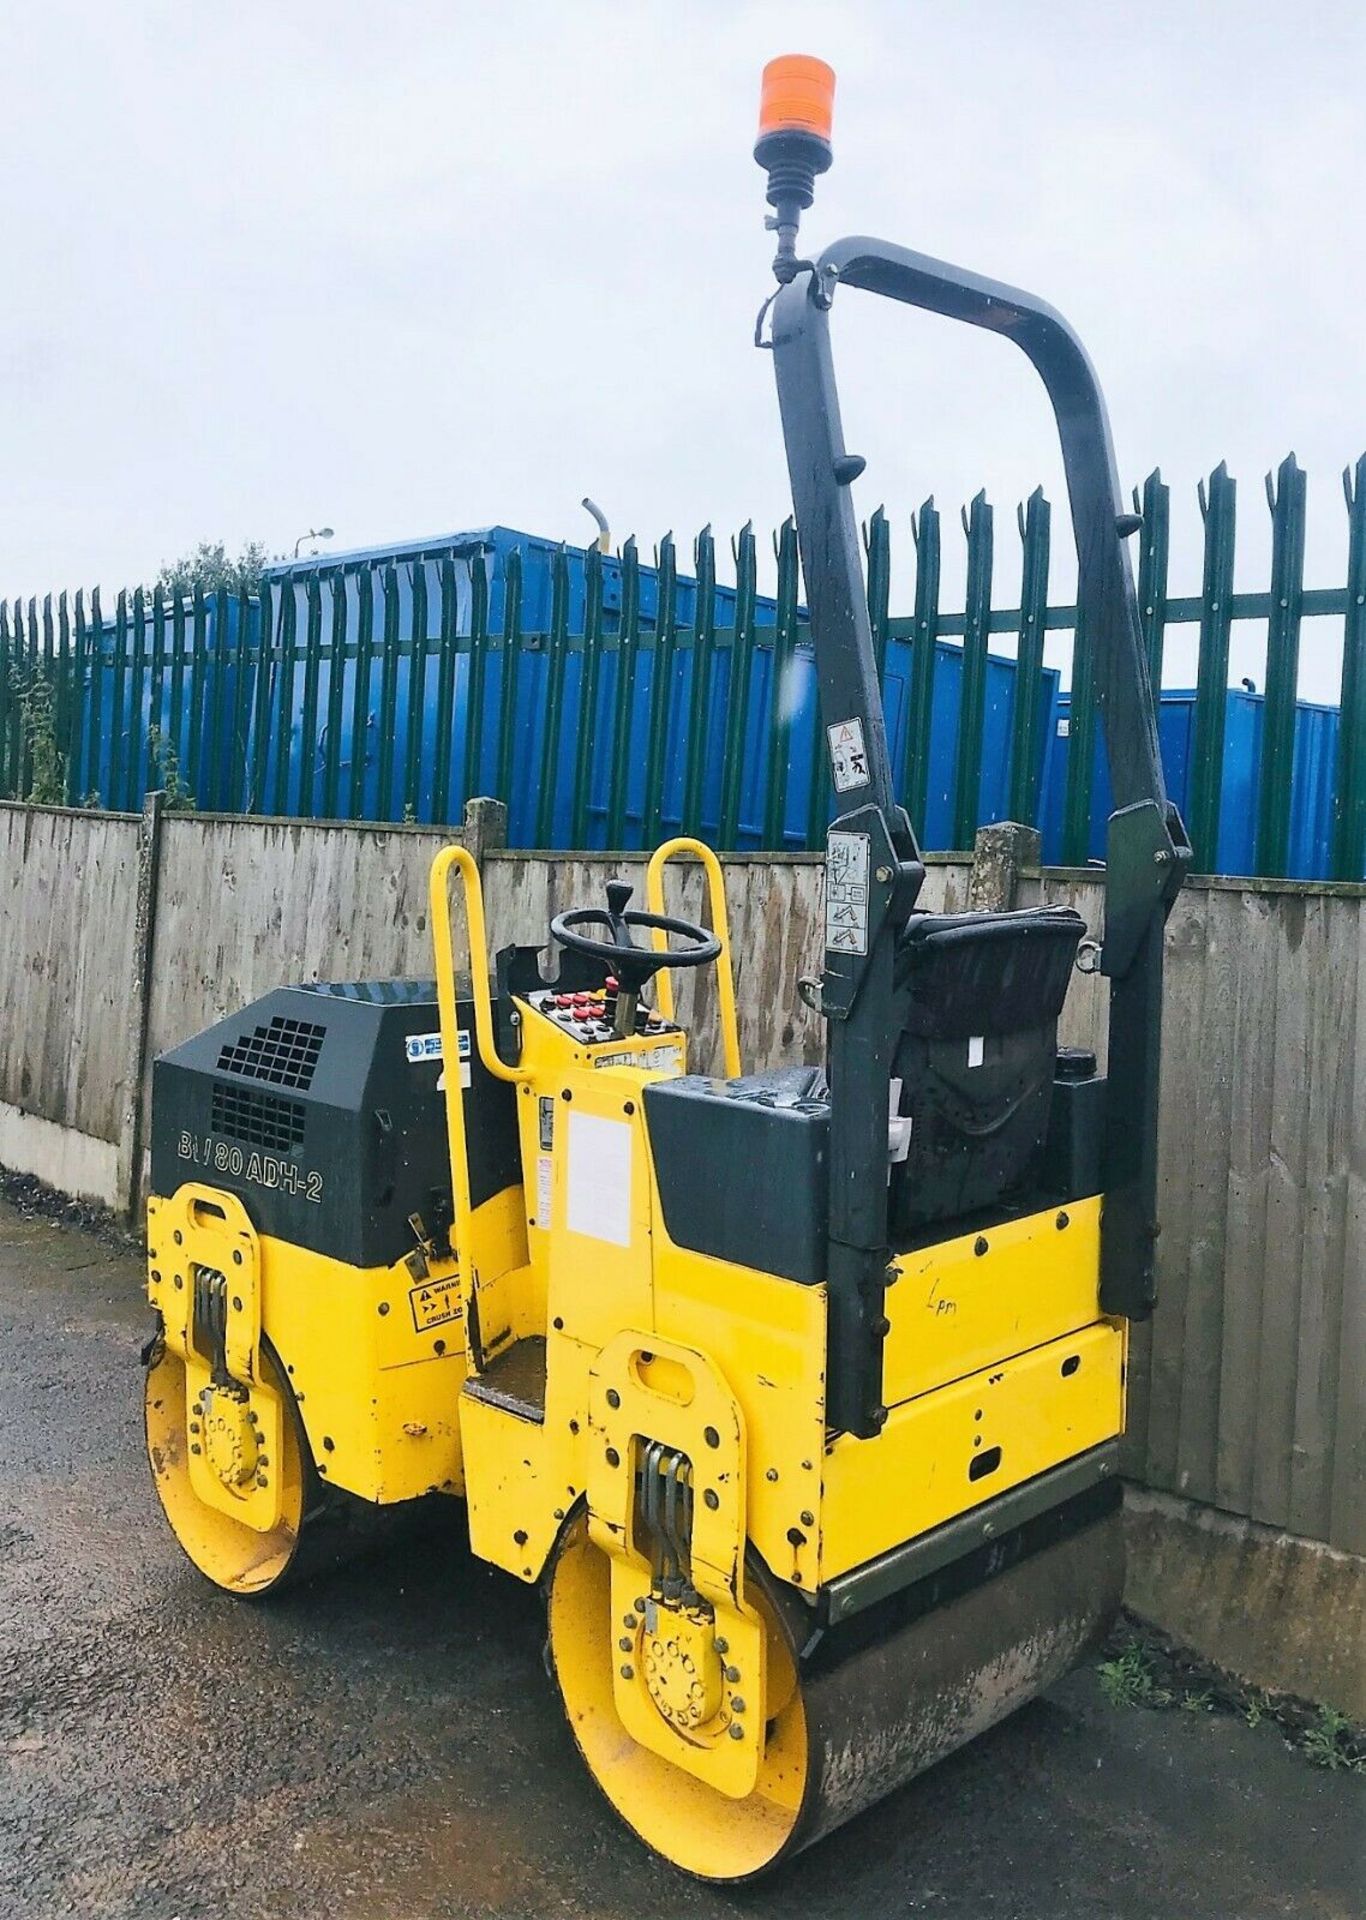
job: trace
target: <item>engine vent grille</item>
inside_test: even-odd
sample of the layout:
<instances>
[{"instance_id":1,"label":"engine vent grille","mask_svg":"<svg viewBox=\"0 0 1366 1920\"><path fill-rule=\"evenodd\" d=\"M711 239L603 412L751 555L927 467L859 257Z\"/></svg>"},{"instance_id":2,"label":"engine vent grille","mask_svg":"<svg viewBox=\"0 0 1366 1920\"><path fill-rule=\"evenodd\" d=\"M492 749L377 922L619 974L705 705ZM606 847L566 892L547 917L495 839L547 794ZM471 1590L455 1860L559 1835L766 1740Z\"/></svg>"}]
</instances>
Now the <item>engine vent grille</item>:
<instances>
[{"instance_id":1,"label":"engine vent grille","mask_svg":"<svg viewBox=\"0 0 1366 1920\"><path fill-rule=\"evenodd\" d=\"M268 1093L217 1084L213 1087L211 1121L213 1131L235 1139L246 1145L268 1150L287 1151L303 1142L306 1110L302 1104Z\"/></svg>"},{"instance_id":2,"label":"engine vent grille","mask_svg":"<svg viewBox=\"0 0 1366 1920\"><path fill-rule=\"evenodd\" d=\"M259 1026L221 1049L217 1066L221 1070L304 1091L310 1088L326 1029L321 1025L276 1015L264 1026Z\"/></svg>"}]
</instances>

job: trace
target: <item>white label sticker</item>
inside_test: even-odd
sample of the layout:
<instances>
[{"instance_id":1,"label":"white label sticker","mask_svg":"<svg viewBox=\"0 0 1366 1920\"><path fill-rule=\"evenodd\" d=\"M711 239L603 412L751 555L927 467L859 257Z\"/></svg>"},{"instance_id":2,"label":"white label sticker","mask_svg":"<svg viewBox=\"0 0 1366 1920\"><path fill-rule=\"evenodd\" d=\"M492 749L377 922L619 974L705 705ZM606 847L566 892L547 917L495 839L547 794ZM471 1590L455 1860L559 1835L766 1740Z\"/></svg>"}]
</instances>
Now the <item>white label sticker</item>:
<instances>
[{"instance_id":1,"label":"white label sticker","mask_svg":"<svg viewBox=\"0 0 1366 1920\"><path fill-rule=\"evenodd\" d=\"M442 1044L440 1032L410 1035L406 1038L406 1056L409 1064L419 1064L442 1059ZM471 1083L471 1034L461 1030L458 1034L458 1053L461 1064L460 1075L462 1087L468 1088ZM437 1091L445 1091L444 1069L437 1083Z\"/></svg>"},{"instance_id":2,"label":"white label sticker","mask_svg":"<svg viewBox=\"0 0 1366 1920\"><path fill-rule=\"evenodd\" d=\"M852 718L828 726L827 731L834 789L841 793L869 784L869 774L861 719Z\"/></svg>"},{"instance_id":3,"label":"white label sticker","mask_svg":"<svg viewBox=\"0 0 1366 1920\"><path fill-rule=\"evenodd\" d=\"M968 1040L967 1064L970 1069L982 1067L984 1060L984 1036L970 1036Z\"/></svg>"},{"instance_id":4,"label":"white label sticker","mask_svg":"<svg viewBox=\"0 0 1366 1920\"><path fill-rule=\"evenodd\" d=\"M630 1245L630 1194L632 1163L632 1132L629 1124L573 1110L568 1115L566 1221L568 1230L622 1246Z\"/></svg>"},{"instance_id":5,"label":"white label sticker","mask_svg":"<svg viewBox=\"0 0 1366 1920\"><path fill-rule=\"evenodd\" d=\"M637 1051L625 1051L594 1055L593 1060L594 1069L598 1069L622 1066L631 1066L650 1071L662 1071L678 1065L678 1049L673 1043Z\"/></svg>"},{"instance_id":6,"label":"white label sticker","mask_svg":"<svg viewBox=\"0 0 1366 1920\"><path fill-rule=\"evenodd\" d=\"M536 1223L538 1227L548 1231L551 1225L553 1182L553 1160L550 1154L538 1155L537 1172L537 1204Z\"/></svg>"},{"instance_id":7,"label":"white label sticker","mask_svg":"<svg viewBox=\"0 0 1366 1920\"><path fill-rule=\"evenodd\" d=\"M826 899L826 947L860 955L867 953L868 937L870 836L862 833L830 831L827 841Z\"/></svg>"}]
</instances>

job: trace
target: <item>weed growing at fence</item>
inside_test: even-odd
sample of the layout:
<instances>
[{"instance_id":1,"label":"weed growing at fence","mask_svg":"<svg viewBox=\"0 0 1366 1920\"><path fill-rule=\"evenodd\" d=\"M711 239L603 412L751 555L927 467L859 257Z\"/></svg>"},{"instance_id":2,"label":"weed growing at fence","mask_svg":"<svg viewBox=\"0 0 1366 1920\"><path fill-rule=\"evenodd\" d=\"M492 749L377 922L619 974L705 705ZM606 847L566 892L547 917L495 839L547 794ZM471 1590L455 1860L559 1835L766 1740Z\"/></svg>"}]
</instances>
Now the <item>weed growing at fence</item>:
<instances>
[{"instance_id":1,"label":"weed growing at fence","mask_svg":"<svg viewBox=\"0 0 1366 1920\"><path fill-rule=\"evenodd\" d=\"M163 791L165 810L182 812L195 811L196 797L186 784L181 773L178 753L172 740L154 724L148 730L148 745L156 771L157 783Z\"/></svg>"},{"instance_id":2,"label":"weed growing at fence","mask_svg":"<svg viewBox=\"0 0 1366 1920\"><path fill-rule=\"evenodd\" d=\"M1300 1749L1311 1765L1331 1771L1346 1770L1359 1773L1366 1772L1366 1754L1346 1717L1334 1708L1320 1704L1314 1723L1304 1732Z\"/></svg>"},{"instance_id":3,"label":"weed growing at fence","mask_svg":"<svg viewBox=\"0 0 1366 1920\"><path fill-rule=\"evenodd\" d=\"M1189 1713L1235 1713L1252 1729L1268 1720L1278 1728L1288 1747L1317 1768L1366 1774L1366 1732L1336 1708L1251 1686L1205 1661L1161 1631L1127 1615L1118 1626L1096 1671L1104 1698L1112 1707L1178 1708Z\"/></svg>"},{"instance_id":4,"label":"weed growing at fence","mask_svg":"<svg viewBox=\"0 0 1366 1920\"><path fill-rule=\"evenodd\" d=\"M1157 1685L1151 1656L1141 1643L1133 1640L1116 1658L1102 1662L1097 1671L1102 1690L1108 1702L1115 1707L1136 1705L1161 1706L1171 1703L1172 1693Z\"/></svg>"},{"instance_id":5,"label":"weed growing at fence","mask_svg":"<svg viewBox=\"0 0 1366 1920\"><path fill-rule=\"evenodd\" d=\"M35 668L16 677L15 691L18 699L25 750L30 769L27 799L35 805L62 805L66 799L66 757L59 748L56 719L56 695L52 681L39 669Z\"/></svg>"}]
</instances>

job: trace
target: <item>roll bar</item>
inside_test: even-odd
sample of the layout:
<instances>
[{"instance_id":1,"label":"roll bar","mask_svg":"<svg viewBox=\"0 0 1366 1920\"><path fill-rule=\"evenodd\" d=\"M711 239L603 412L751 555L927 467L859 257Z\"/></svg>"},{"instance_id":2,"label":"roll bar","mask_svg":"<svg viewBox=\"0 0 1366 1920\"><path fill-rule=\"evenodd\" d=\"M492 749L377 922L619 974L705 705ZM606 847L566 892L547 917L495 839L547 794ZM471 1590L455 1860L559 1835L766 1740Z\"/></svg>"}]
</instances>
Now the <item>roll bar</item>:
<instances>
[{"instance_id":1,"label":"roll bar","mask_svg":"<svg viewBox=\"0 0 1366 1920\"><path fill-rule=\"evenodd\" d=\"M1103 1311L1144 1318L1152 1306L1163 925L1191 856L1185 829L1165 790L1154 707L1125 541L1140 523L1123 509L1104 401L1094 372L1076 333L1052 308L1028 293L876 239L855 236L835 242L813 262L780 257L771 309L771 346L838 815L828 831L827 944L820 1005L830 1024L830 1423L867 1436L881 1426L881 1345L888 1256L885 1171L887 1094L894 1040L893 951L925 874L911 824L894 795L851 488L866 463L844 445L828 320L837 290L848 285L1007 336L1031 359L1050 396L1060 436L1079 563L1078 616L1095 647L1095 691L1116 805L1109 826L1102 972L1111 978L1101 1293Z\"/></svg>"}]
</instances>

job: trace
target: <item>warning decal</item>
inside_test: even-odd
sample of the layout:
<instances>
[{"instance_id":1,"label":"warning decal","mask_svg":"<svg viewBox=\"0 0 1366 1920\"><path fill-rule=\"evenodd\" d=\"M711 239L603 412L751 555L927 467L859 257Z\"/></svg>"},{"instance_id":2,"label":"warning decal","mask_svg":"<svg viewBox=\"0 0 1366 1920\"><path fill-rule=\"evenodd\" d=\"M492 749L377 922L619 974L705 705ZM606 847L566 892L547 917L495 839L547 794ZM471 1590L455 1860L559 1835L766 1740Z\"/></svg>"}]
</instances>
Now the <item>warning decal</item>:
<instances>
[{"instance_id":1,"label":"warning decal","mask_svg":"<svg viewBox=\"0 0 1366 1920\"><path fill-rule=\"evenodd\" d=\"M826 948L859 955L866 954L868 942L870 836L862 833L830 831L827 842L826 905Z\"/></svg>"},{"instance_id":2,"label":"warning decal","mask_svg":"<svg viewBox=\"0 0 1366 1920\"><path fill-rule=\"evenodd\" d=\"M870 784L862 723L860 719L852 718L827 726L827 732L834 788L840 793Z\"/></svg>"},{"instance_id":3,"label":"warning decal","mask_svg":"<svg viewBox=\"0 0 1366 1920\"><path fill-rule=\"evenodd\" d=\"M454 1321L462 1316L458 1285L452 1281L444 1283L427 1283L408 1290L415 1331L421 1332Z\"/></svg>"}]
</instances>

